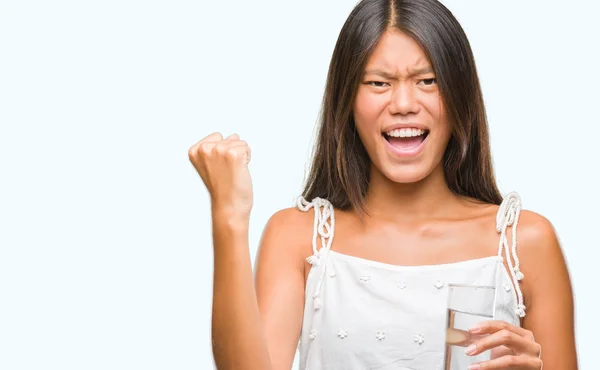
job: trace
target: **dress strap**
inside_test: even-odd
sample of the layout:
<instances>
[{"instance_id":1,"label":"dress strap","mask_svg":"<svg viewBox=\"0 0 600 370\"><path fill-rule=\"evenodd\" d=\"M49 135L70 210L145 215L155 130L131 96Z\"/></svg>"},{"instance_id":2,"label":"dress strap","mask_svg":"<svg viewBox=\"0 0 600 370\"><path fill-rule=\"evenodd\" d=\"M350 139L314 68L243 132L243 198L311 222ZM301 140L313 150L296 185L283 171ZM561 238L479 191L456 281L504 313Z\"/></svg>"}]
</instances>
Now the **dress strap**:
<instances>
[{"instance_id":1,"label":"dress strap","mask_svg":"<svg viewBox=\"0 0 600 370\"><path fill-rule=\"evenodd\" d=\"M301 195L297 200L297 206L301 211L308 212L310 208L314 208L314 214L313 235L312 244L313 254L306 259L312 265L319 265L321 254L317 246L317 238L321 236L321 246L327 250L330 249L334 234L334 228L335 222L333 205L328 200L317 197L310 202L303 197Z\"/></svg>"},{"instance_id":2,"label":"dress strap","mask_svg":"<svg viewBox=\"0 0 600 370\"><path fill-rule=\"evenodd\" d=\"M503 250L517 294L517 305L515 311L519 317L525 317L525 308L523 297L519 282L524 279L524 275L520 270L520 263L517 254L517 227L522 206L521 199L519 195L515 192L511 192L504 197L497 214L496 221L496 229L500 236L498 254L501 258ZM507 237L507 228L512 227L512 239L510 244Z\"/></svg>"},{"instance_id":3,"label":"dress strap","mask_svg":"<svg viewBox=\"0 0 600 370\"><path fill-rule=\"evenodd\" d=\"M297 205L300 210L307 213L312 207L314 210L314 218L312 244L313 254L306 259L314 267L318 266L321 262L323 249L330 250L334 234L335 219L334 214L334 207L328 200L317 197L310 202L300 195L297 200ZM324 261L324 266L322 267L320 277L313 295L314 305L315 310L322 308L322 303L320 296L326 272L327 257L330 253L325 253ZM321 249L319 250L317 246L317 240L320 235L321 241Z\"/></svg>"}]
</instances>

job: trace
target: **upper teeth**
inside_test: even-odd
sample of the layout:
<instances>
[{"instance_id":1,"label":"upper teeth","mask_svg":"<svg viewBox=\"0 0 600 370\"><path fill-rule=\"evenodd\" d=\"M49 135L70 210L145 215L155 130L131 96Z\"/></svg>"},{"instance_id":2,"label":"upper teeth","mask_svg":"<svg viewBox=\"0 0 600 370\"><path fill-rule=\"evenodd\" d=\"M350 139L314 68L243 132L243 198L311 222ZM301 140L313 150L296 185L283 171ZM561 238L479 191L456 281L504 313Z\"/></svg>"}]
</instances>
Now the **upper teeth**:
<instances>
[{"instance_id":1,"label":"upper teeth","mask_svg":"<svg viewBox=\"0 0 600 370\"><path fill-rule=\"evenodd\" d=\"M386 132L386 135L393 137L413 137L423 135L426 131L422 129L412 128L398 128L400 129L396 129Z\"/></svg>"}]
</instances>

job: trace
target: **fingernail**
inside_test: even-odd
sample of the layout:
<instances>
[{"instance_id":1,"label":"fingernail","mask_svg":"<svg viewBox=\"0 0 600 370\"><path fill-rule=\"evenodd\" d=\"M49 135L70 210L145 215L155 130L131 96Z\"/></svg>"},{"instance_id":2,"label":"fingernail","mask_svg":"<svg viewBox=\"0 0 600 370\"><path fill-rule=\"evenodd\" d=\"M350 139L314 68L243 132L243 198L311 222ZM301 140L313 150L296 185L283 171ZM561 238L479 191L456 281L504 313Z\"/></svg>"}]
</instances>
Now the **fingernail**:
<instances>
[{"instance_id":1,"label":"fingernail","mask_svg":"<svg viewBox=\"0 0 600 370\"><path fill-rule=\"evenodd\" d=\"M481 327L479 326L475 326L472 328L468 330L472 333L477 333L481 331Z\"/></svg>"},{"instance_id":2,"label":"fingernail","mask_svg":"<svg viewBox=\"0 0 600 370\"><path fill-rule=\"evenodd\" d=\"M470 355L471 354L474 352L475 352L476 348L476 344L471 344L470 346L466 348L465 352Z\"/></svg>"},{"instance_id":3,"label":"fingernail","mask_svg":"<svg viewBox=\"0 0 600 370\"><path fill-rule=\"evenodd\" d=\"M480 365L476 364L474 364L469 366L468 365L468 370L479 370L481 369Z\"/></svg>"}]
</instances>

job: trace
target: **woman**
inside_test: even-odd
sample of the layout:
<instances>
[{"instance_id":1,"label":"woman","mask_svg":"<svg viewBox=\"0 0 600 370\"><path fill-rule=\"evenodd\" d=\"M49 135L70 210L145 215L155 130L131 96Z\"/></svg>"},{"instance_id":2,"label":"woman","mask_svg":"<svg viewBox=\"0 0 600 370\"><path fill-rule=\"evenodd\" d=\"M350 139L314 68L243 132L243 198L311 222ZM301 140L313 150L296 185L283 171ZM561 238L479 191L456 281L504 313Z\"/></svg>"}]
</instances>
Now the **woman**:
<instances>
[{"instance_id":1,"label":"woman","mask_svg":"<svg viewBox=\"0 0 600 370\"><path fill-rule=\"evenodd\" d=\"M492 358L472 365L468 369L542 369L542 352L546 370L577 369L573 322L573 299L568 271L552 225L542 215L522 210L519 196L514 192L502 199L493 174L485 110L470 43L455 18L441 3L431 0L363 0L355 7L341 30L329 69L318 138L308 182L297 207L276 212L266 225L259 249L254 283L248 245L248 225L253 196L248 168L249 146L235 134L224 139L218 132L205 138L189 149L189 157L211 194L214 245L213 352L218 369L290 369L299 343L301 369L440 369L444 364L445 303L449 284L493 285L496 289L495 318L470 329L477 339L465 349L467 357L492 349Z\"/></svg>"}]
</instances>

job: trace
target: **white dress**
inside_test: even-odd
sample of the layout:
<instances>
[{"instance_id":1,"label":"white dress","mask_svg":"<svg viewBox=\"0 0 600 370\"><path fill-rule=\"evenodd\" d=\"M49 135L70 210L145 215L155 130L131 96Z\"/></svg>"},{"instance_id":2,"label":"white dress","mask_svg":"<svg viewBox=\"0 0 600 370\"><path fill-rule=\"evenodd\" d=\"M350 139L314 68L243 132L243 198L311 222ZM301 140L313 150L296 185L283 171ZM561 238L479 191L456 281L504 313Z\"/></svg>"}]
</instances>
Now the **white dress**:
<instances>
[{"instance_id":1,"label":"white dress","mask_svg":"<svg viewBox=\"0 0 600 370\"><path fill-rule=\"evenodd\" d=\"M298 200L298 207L305 212L314 209L313 255L306 259L312 264L306 283L306 297L302 329L299 345L299 370L364 370L368 369L387 370L436 370L444 367L448 284L495 286L494 318L518 325L526 313L519 281L523 278L516 253L516 228L522 203L517 193L510 193L504 199L498 212L496 228L499 233L499 255L448 264L416 266L398 266L360 258L336 252L331 249L335 228L334 208L328 200L317 198L308 203L302 196ZM512 227L512 241L507 240L506 229ZM321 239L321 249L317 251L317 238ZM469 361L463 350L457 356L465 356L464 361ZM503 263L506 258L508 272Z\"/></svg>"}]
</instances>

